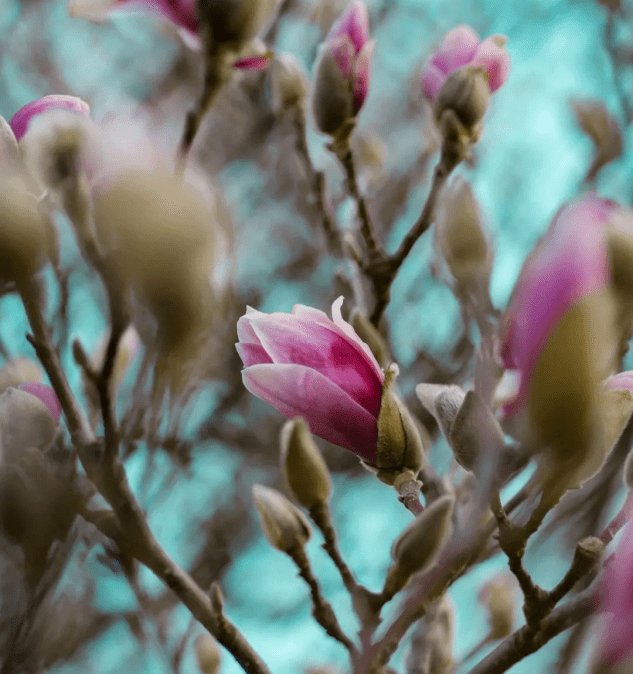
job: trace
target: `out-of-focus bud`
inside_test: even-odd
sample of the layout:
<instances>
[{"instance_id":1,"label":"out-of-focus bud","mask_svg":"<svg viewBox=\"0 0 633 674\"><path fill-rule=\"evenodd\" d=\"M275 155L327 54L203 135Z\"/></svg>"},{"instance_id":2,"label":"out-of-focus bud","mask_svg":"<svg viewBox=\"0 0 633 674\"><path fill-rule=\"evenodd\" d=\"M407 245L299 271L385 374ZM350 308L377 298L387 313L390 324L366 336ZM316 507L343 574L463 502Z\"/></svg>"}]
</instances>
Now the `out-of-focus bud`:
<instances>
[{"instance_id":1,"label":"out-of-focus bud","mask_svg":"<svg viewBox=\"0 0 633 674\"><path fill-rule=\"evenodd\" d=\"M275 54L269 69L270 77L271 106L276 115L280 115L285 111L296 107L304 108L308 90L308 84L306 76L295 57L289 54Z\"/></svg>"},{"instance_id":2,"label":"out-of-focus bud","mask_svg":"<svg viewBox=\"0 0 633 674\"><path fill-rule=\"evenodd\" d=\"M4 462L13 463L20 459L21 455L29 448L36 448L44 452L52 445L57 433L57 422L59 418L59 411L54 418L48 405L54 408L54 392L48 393L44 396L40 389L40 396L45 397L48 403L43 402L41 397L20 389L9 388L0 397L0 432L2 443L2 457Z\"/></svg>"},{"instance_id":3,"label":"out-of-focus bud","mask_svg":"<svg viewBox=\"0 0 633 674\"><path fill-rule=\"evenodd\" d=\"M89 117L65 109L57 110L53 109L42 114L30 123L28 132L21 143L24 152L25 162L31 173L39 182L42 189L50 189L54 194L67 187L81 175L93 178L98 168L96 150L96 127Z\"/></svg>"},{"instance_id":4,"label":"out-of-focus bud","mask_svg":"<svg viewBox=\"0 0 633 674\"><path fill-rule=\"evenodd\" d=\"M194 642L194 649L199 670L203 674L218 674L221 662L221 653L216 640L211 634L205 633L197 637Z\"/></svg>"},{"instance_id":5,"label":"out-of-focus bud","mask_svg":"<svg viewBox=\"0 0 633 674\"><path fill-rule=\"evenodd\" d=\"M515 582L513 576L505 572L497 575L483 585L478 594L478 598L485 608L488 614L488 623L490 628L489 639L502 639L512 633L514 626L517 600Z\"/></svg>"},{"instance_id":6,"label":"out-of-focus bud","mask_svg":"<svg viewBox=\"0 0 633 674\"><path fill-rule=\"evenodd\" d=\"M313 439L307 424L303 418L298 417L287 422L284 426L281 433L281 460L282 470L289 487L296 500L304 507L309 510L318 506L326 504L330 497L332 488L331 478L326 464Z\"/></svg>"},{"instance_id":7,"label":"out-of-focus bud","mask_svg":"<svg viewBox=\"0 0 633 674\"><path fill-rule=\"evenodd\" d=\"M451 431L454 421L466 395L464 391L458 386L453 385L449 386L435 384L421 383L416 388L416 393L421 403L430 414L434 416L447 442L449 441Z\"/></svg>"},{"instance_id":8,"label":"out-of-focus bud","mask_svg":"<svg viewBox=\"0 0 633 674\"><path fill-rule=\"evenodd\" d=\"M461 284L468 285L483 278L487 278L490 272L492 257L488 239L482 225L478 206L469 183L458 177L452 183L444 193L442 204L435 226L435 243L455 279Z\"/></svg>"},{"instance_id":9,"label":"out-of-focus bud","mask_svg":"<svg viewBox=\"0 0 633 674\"><path fill-rule=\"evenodd\" d=\"M386 368L389 360L388 352L388 348L382 336L379 332L362 312L356 307L350 312L350 323L362 341L367 344L381 367Z\"/></svg>"},{"instance_id":10,"label":"out-of-focus bud","mask_svg":"<svg viewBox=\"0 0 633 674\"><path fill-rule=\"evenodd\" d=\"M481 122L489 106L490 92L487 74L482 67L463 66L453 72L447 77L438 94L434 107L436 119L439 121L445 111L452 110L459 121L471 136L479 137Z\"/></svg>"},{"instance_id":11,"label":"out-of-focus bud","mask_svg":"<svg viewBox=\"0 0 633 674\"><path fill-rule=\"evenodd\" d=\"M404 531L394 543L391 552L393 563L388 572L383 592L393 594L403 588L412 575L426 571L434 564L441 550L451 535L453 529L451 520L454 504L454 498L450 495L444 495L427 507Z\"/></svg>"},{"instance_id":12,"label":"out-of-focus bud","mask_svg":"<svg viewBox=\"0 0 633 674\"><path fill-rule=\"evenodd\" d=\"M199 193L169 174L149 174L139 170L120 174L112 183L95 194L94 213L98 234L104 248L118 267L120 278L128 282L134 290L135 297L155 322L138 320L137 328L143 341L156 345L160 353L169 358L173 376L184 381L186 367L194 362L201 337L210 324L214 298L210 280L213 269L213 230L215 219Z\"/></svg>"},{"instance_id":13,"label":"out-of-focus bud","mask_svg":"<svg viewBox=\"0 0 633 674\"><path fill-rule=\"evenodd\" d=\"M622 132L618 123L608 111L603 102L598 100L574 100L571 104L580 128L588 135L594 144L595 152L593 161L585 179L587 181L593 180L601 168L622 154L623 148Z\"/></svg>"},{"instance_id":14,"label":"out-of-focus bud","mask_svg":"<svg viewBox=\"0 0 633 674\"><path fill-rule=\"evenodd\" d=\"M407 658L407 671L412 672L422 671L426 674L449 674L452 670L452 655L454 632L454 610L448 594L444 594L441 599L433 603L427 610L424 616L419 620L412 636L411 649Z\"/></svg>"},{"instance_id":15,"label":"out-of-focus bud","mask_svg":"<svg viewBox=\"0 0 633 674\"><path fill-rule=\"evenodd\" d=\"M348 135L353 127L353 120L360 110L368 93L372 54L374 43L369 40L369 26L366 8L362 0L354 0L340 18L332 27L327 35L315 67L312 94L312 107L317 128L322 132L334 136L340 135L344 130Z\"/></svg>"},{"instance_id":16,"label":"out-of-focus bud","mask_svg":"<svg viewBox=\"0 0 633 674\"><path fill-rule=\"evenodd\" d=\"M399 372L397 365L393 363L385 373L385 379L383 387L380 411L378 418L377 460L375 465L365 461L365 466L375 473L379 479L389 485L394 485L397 478L403 474L409 475L411 480L415 480L424 463L424 453L420 434L410 413L398 395L394 391L396 378Z\"/></svg>"},{"instance_id":17,"label":"out-of-focus bud","mask_svg":"<svg viewBox=\"0 0 633 674\"><path fill-rule=\"evenodd\" d=\"M36 273L44 263L47 239L46 225L39 211L36 197L29 193L25 185L19 178L7 179L0 174L0 279L6 281L17 281Z\"/></svg>"},{"instance_id":18,"label":"out-of-focus bud","mask_svg":"<svg viewBox=\"0 0 633 674\"><path fill-rule=\"evenodd\" d=\"M24 357L20 357L7 361L0 371L0 394L4 393L9 387L19 388L23 384L27 382L41 382L43 378L43 371L39 364L28 358Z\"/></svg>"},{"instance_id":19,"label":"out-of-focus bud","mask_svg":"<svg viewBox=\"0 0 633 674\"><path fill-rule=\"evenodd\" d=\"M259 485L255 485L252 491L254 500L259 516L262 528L266 537L271 545L281 551L289 554L297 547L303 548L311 534L310 525L300 511L278 491Z\"/></svg>"}]
</instances>

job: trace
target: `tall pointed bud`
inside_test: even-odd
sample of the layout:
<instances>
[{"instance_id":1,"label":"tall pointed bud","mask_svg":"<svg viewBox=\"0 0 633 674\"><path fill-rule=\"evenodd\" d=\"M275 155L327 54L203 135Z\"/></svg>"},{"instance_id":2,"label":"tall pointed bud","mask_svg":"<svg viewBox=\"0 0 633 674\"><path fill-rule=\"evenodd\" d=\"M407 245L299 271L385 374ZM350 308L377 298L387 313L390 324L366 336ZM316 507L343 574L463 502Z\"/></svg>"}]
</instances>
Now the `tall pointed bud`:
<instances>
[{"instance_id":1,"label":"tall pointed bud","mask_svg":"<svg viewBox=\"0 0 633 674\"><path fill-rule=\"evenodd\" d=\"M282 470L292 494L299 503L308 510L327 503L331 495L332 487L330 475L326 464L313 439L308 426L303 418L298 417L287 422L284 426L281 433L281 460Z\"/></svg>"},{"instance_id":2,"label":"tall pointed bud","mask_svg":"<svg viewBox=\"0 0 633 674\"><path fill-rule=\"evenodd\" d=\"M270 544L277 549L288 554L292 553L297 547L303 548L311 535L310 525L302 514L290 501L277 491L260 485L255 485L252 490L254 502L257 509L263 531Z\"/></svg>"},{"instance_id":3,"label":"tall pointed bud","mask_svg":"<svg viewBox=\"0 0 633 674\"><path fill-rule=\"evenodd\" d=\"M296 59L291 54L274 54L269 70L271 98L271 106L276 115L281 115L284 111L297 107L303 109L305 105L308 89L308 84L306 76Z\"/></svg>"},{"instance_id":4,"label":"tall pointed bud","mask_svg":"<svg viewBox=\"0 0 633 674\"><path fill-rule=\"evenodd\" d=\"M205 633L196 638L194 644L194 650L199 671L203 674L218 674L221 663L221 654L217 642L212 635Z\"/></svg>"},{"instance_id":5,"label":"tall pointed bud","mask_svg":"<svg viewBox=\"0 0 633 674\"><path fill-rule=\"evenodd\" d=\"M451 520L455 501L452 495L444 495L430 505L406 528L393 545L391 553L393 563L388 571L383 592L392 596L406 585L411 576L428 570L435 562L445 544L452 534L453 529Z\"/></svg>"}]
</instances>

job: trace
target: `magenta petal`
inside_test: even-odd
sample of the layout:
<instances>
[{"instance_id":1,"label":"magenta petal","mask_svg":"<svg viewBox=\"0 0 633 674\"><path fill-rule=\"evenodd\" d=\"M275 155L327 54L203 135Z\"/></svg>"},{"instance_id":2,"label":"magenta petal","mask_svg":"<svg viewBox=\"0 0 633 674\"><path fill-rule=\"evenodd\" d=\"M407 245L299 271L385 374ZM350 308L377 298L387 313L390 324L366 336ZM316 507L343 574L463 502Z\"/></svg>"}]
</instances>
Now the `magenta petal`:
<instances>
[{"instance_id":1,"label":"magenta petal","mask_svg":"<svg viewBox=\"0 0 633 674\"><path fill-rule=\"evenodd\" d=\"M344 391L377 419L380 410L382 383L367 360L348 339L325 327L299 319L291 315L278 313L254 320L252 324L262 346L276 364L295 364L307 367L318 372Z\"/></svg>"},{"instance_id":2,"label":"magenta petal","mask_svg":"<svg viewBox=\"0 0 633 674\"><path fill-rule=\"evenodd\" d=\"M429 61L425 66L421 78L423 93L429 100L434 101L446 79L447 75L435 65Z\"/></svg>"},{"instance_id":3,"label":"magenta petal","mask_svg":"<svg viewBox=\"0 0 633 674\"><path fill-rule=\"evenodd\" d=\"M235 345L244 367L250 367L251 365L260 364L272 363L273 361L268 355L263 347L259 345L250 343L238 343Z\"/></svg>"},{"instance_id":4,"label":"magenta petal","mask_svg":"<svg viewBox=\"0 0 633 674\"><path fill-rule=\"evenodd\" d=\"M479 39L476 33L468 26L461 25L448 32L444 37L439 47L432 57L430 62L434 65L441 71L447 74L460 67L468 64L474 56L479 45Z\"/></svg>"},{"instance_id":5,"label":"magenta petal","mask_svg":"<svg viewBox=\"0 0 633 674\"><path fill-rule=\"evenodd\" d=\"M498 46L493 36L483 41L479 46L470 65L474 67L482 66L488 74L488 82L491 92L495 91L503 85L508 78L511 66L509 54L505 48Z\"/></svg>"},{"instance_id":6,"label":"magenta petal","mask_svg":"<svg viewBox=\"0 0 633 674\"><path fill-rule=\"evenodd\" d=\"M43 402L49 410L55 423L58 423L61 413L61 405L53 389L47 385L37 382L27 382L19 386L20 389L35 396Z\"/></svg>"},{"instance_id":7,"label":"magenta petal","mask_svg":"<svg viewBox=\"0 0 633 674\"><path fill-rule=\"evenodd\" d=\"M273 52L269 52L261 55L254 55L239 59L234 62L233 67L242 70L253 70L257 71L267 69Z\"/></svg>"},{"instance_id":8,"label":"magenta petal","mask_svg":"<svg viewBox=\"0 0 633 674\"><path fill-rule=\"evenodd\" d=\"M367 41L369 36L369 24L367 10L365 4L359 0L356 0L350 4L346 10L332 27L326 37L326 41L343 36L348 36L354 48L355 53L359 53L362 49Z\"/></svg>"},{"instance_id":9,"label":"magenta petal","mask_svg":"<svg viewBox=\"0 0 633 674\"><path fill-rule=\"evenodd\" d=\"M20 109L13 117L9 123L18 141L25 135L32 119L37 116L50 110L63 109L87 116L91 113L88 103L77 97L64 95L48 95L27 104Z\"/></svg>"},{"instance_id":10,"label":"magenta petal","mask_svg":"<svg viewBox=\"0 0 633 674\"><path fill-rule=\"evenodd\" d=\"M347 449L370 463L376 463L377 420L346 393L320 373L301 365L262 364L252 366L242 371L244 385L250 392L268 402L288 419L298 416L304 417L315 435Z\"/></svg>"}]
</instances>

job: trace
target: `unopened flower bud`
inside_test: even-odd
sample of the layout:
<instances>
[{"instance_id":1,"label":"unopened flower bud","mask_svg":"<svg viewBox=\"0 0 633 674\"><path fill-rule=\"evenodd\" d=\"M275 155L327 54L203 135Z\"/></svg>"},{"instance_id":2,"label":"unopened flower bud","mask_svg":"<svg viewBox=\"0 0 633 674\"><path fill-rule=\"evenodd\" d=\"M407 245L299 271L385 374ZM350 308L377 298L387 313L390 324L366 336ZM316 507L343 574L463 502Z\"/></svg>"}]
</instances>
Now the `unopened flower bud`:
<instances>
[{"instance_id":1,"label":"unopened flower bud","mask_svg":"<svg viewBox=\"0 0 633 674\"><path fill-rule=\"evenodd\" d=\"M488 75L483 67L462 66L449 74L440 90L434 107L436 118L439 120L445 110L453 110L462 125L468 130L473 129L483 118L489 106L490 92L488 81Z\"/></svg>"},{"instance_id":2,"label":"unopened flower bud","mask_svg":"<svg viewBox=\"0 0 633 674\"><path fill-rule=\"evenodd\" d=\"M15 281L29 276L37 272L44 263L47 237L46 226L39 211L36 197L29 193L21 179L8 180L5 175L0 175L0 279L6 281Z\"/></svg>"},{"instance_id":3,"label":"unopened flower bud","mask_svg":"<svg viewBox=\"0 0 633 674\"><path fill-rule=\"evenodd\" d=\"M389 569L384 589L390 592L397 591L403 587L412 575L426 571L434 564L441 550L452 533L452 524L451 520L454 504L454 498L450 495L444 495L427 507L404 531L393 544L391 555L394 563Z\"/></svg>"},{"instance_id":4,"label":"unopened flower bud","mask_svg":"<svg viewBox=\"0 0 633 674\"><path fill-rule=\"evenodd\" d=\"M407 671L414 672L422 671L426 674L447 674L451 673L453 661L452 657L454 624L454 609L448 595L444 594L441 598L429 606L425 614L418 622L413 633L411 643L411 649L407 659Z\"/></svg>"},{"instance_id":5,"label":"unopened flower bud","mask_svg":"<svg viewBox=\"0 0 633 674\"><path fill-rule=\"evenodd\" d=\"M494 460L504 446L503 431L491 412L477 392L472 390L467 392L462 405L454 420L449 437L449 443L458 463L468 470L476 471L482 456L488 456Z\"/></svg>"},{"instance_id":6,"label":"unopened flower bud","mask_svg":"<svg viewBox=\"0 0 633 674\"><path fill-rule=\"evenodd\" d=\"M388 348L381 334L361 311L356 307L351 311L350 318L350 322L356 332L359 336L369 347L378 362L383 368L387 368L388 356Z\"/></svg>"},{"instance_id":7,"label":"unopened flower bud","mask_svg":"<svg viewBox=\"0 0 633 674\"><path fill-rule=\"evenodd\" d=\"M341 72L330 50L323 46L319 55L314 70L311 99L314 118L317 129L323 133L334 135L341 129L352 116L352 101L349 89L349 84Z\"/></svg>"},{"instance_id":8,"label":"unopened flower bud","mask_svg":"<svg viewBox=\"0 0 633 674\"><path fill-rule=\"evenodd\" d=\"M19 388L23 384L27 382L41 382L43 378L43 371L37 362L25 357L20 357L7 361L0 371L0 394L4 393L9 387Z\"/></svg>"},{"instance_id":9,"label":"unopened flower bud","mask_svg":"<svg viewBox=\"0 0 633 674\"><path fill-rule=\"evenodd\" d=\"M3 461L8 462L14 462L18 460L24 451L30 448L36 448L44 452L52 445L57 433L57 423L48 406L38 397L26 391L14 388L8 388L0 397L0 431L2 442Z\"/></svg>"},{"instance_id":10,"label":"unopened flower bud","mask_svg":"<svg viewBox=\"0 0 633 674\"><path fill-rule=\"evenodd\" d=\"M458 282L469 283L490 272L491 253L486 234L483 229L477 203L469 183L458 177L450 186L444 196L443 205L436 222L436 246L449 267L451 273Z\"/></svg>"},{"instance_id":11,"label":"unopened flower bud","mask_svg":"<svg viewBox=\"0 0 633 674\"><path fill-rule=\"evenodd\" d=\"M216 640L211 634L205 633L197 637L194 643L194 647L197 663L201 674L218 674L221 662L221 653Z\"/></svg>"},{"instance_id":12,"label":"unopened flower bud","mask_svg":"<svg viewBox=\"0 0 633 674\"><path fill-rule=\"evenodd\" d=\"M332 487L330 475L327 466L312 437L307 424L303 418L298 417L287 422L284 426L281 433L281 459L282 469L289 487L296 500L304 507L309 510L317 506L327 503L331 494Z\"/></svg>"},{"instance_id":13,"label":"unopened flower bud","mask_svg":"<svg viewBox=\"0 0 633 674\"><path fill-rule=\"evenodd\" d=\"M515 584L512 576L504 573L496 576L485 584L478 593L478 598L488 612L488 622L490 629L489 637L494 640L503 638L511 634L514 628L516 599Z\"/></svg>"},{"instance_id":14,"label":"unopened flower bud","mask_svg":"<svg viewBox=\"0 0 633 674\"><path fill-rule=\"evenodd\" d=\"M413 480L424 464L424 456L422 442L419 432L408 410L393 389L398 372L397 365L393 364L386 371L382 394L380 412L378 418L377 460L375 465L371 465L365 462L367 468L375 472L380 480L390 485L394 485L396 478L403 473L413 473Z\"/></svg>"},{"instance_id":15,"label":"unopened flower bud","mask_svg":"<svg viewBox=\"0 0 633 674\"><path fill-rule=\"evenodd\" d=\"M39 382L33 381L29 381L19 386L19 389L35 396L45 404L49 411L55 423L58 424L61 413L61 404L54 390L49 386Z\"/></svg>"},{"instance_id":16,"label":"unopened flower bud","mask_svg":"<svg viewBox=\"0 0 633 674\"><path fill-rule=\"evenodd\" d=\"M289 54L276 54L273 58L269 69L270 77L271 103L273 111L278 115L284 111L296 107L303 108L307 96L308 86L307 79L297 60Z\"/></svg>"},{"instance_id":17,"label":"unopened flower bud","mask_svg":"<svg viewBox=\"0 0 633 674\"><path fill-rule=\"evenodd\" d=\"M416 393L420 401L427 411L434 416L447 442L450 442L450 436L453 424L465 398L465 392L458 386L454 385L448 386L435 384L421 383L416 388Z\"/></svg>"},{"instance_id":18,"label":"unopened flower bud","mask_svg":"<svg viewBox=\"0 0 633 674\"><path fill-rule=\"evenodd\" d=\"M311 531L309 524L303 515L290 501L277 491L260 485L255 485L252 490L253 496L263 531L270 544L282 552L289 553L297 547L303 547L310 537Z\"/></svg>"}]
</instances>

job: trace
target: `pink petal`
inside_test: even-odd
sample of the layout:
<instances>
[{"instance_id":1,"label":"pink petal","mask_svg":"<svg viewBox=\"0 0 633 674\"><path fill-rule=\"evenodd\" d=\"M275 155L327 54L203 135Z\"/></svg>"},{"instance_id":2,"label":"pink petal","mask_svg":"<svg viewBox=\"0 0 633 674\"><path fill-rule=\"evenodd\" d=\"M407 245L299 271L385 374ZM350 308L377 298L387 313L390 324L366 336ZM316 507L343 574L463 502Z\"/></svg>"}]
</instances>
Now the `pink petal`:
<instances>
[{"instance_id":1,"label":"pink petal","mask_svg":"<svg viewBox=\"0 0 633 674\"><path fill-rule=\"evenodd\" d=\"M314 434L335 444L345 448L371 463L376 463L377 420L346 393L320 373L302 365L263 364L252 366L242 371L244 385L250 392L268 402L284 416L290 419L296 416L303 416Z\"/></svg>"},{"instance_id":2,"label":"pink petal","mask_svg":"<svg viewBox=\"0 0 633 674\"><path fill-rule=\"evenodd\" d=\"M355 53L358 54L363 48L369 37L369 25L367 9L364 3L360 0L356 0L350 4L346 10L331 28L326 37L326 41L345 36L349 37Z\"/></svg>"},{"instance_id":3,"label":"pink petal","mask_svg":"<svg viewBox=\"0 0 633 674\"><path fill-rule=\"evenodd\" d=\"M352 86L353 98L353 106L354 114L358 113L362 106L368 93L371 68L371 60L374 47L374 41L368 41L365 46L355 59L353 70L353 82Z\"/></svg>"},{"instance_id":4,"label":"pink petal","mask_svg":"<svg viewBox=\"0 0 633 674\"><path fill-rule=\"evenodd\" d=\"M441 71L447 74L460 67L469 64L476 52L479 42L478 36L469 26L461 25L448 32L444 37L439 47L429 61Z\"/></svg>"},{"instance_id":5,"label":"pink petal","mask_svg":"<svg viewBox=\"0 0 633 674\"><path fill-rule=\"evenodd\" d=\"M88 104L78 97L63 95L48 95L27 104L20 109L9 122L17 140L20 141L27 131L32 119L41 114L50 110L63 109L87 116L90 114L90 108Z\"/></svg>"},{"instance_id":6,"label":"pink petal","mask_svg":"<svg viewBox=\"0 0 633 674\"><path fill-rule=\"evenodd\" d=\"M609 204L591 194L561 209L543 238L525 263L512 296L507 313L504 341L501 349L506 365L514 365L521 373L521 388L518 399L505 410L506 414L513 414L525 398L526 390L546 339L560 319L575 302L600 289L608 282L608 265L606 245L603 231L612 208Z\"/></svg>"},{"instance_id":7,"label":"pink petal","mask_svg":"<svg viewBox=\"0 0 633 674\"><path fill-rule=\"evenodd\" d=\"M264 364L273 362L266 352L264 348L258 345L250 343L236 343L236 348L245 368L257 364Z\"/></svg>"},{"instance_id":8,"label":"pink petal","mask_svg":"<svg viewBox=\"0 0 633 674\"><path fill-rule=\"evenodd\" d=\"M608 389L627 389L633 393L633 371L626 371L618 374L608 379L604 386Z\"/></svg>"},{"instance_id":9,"label":"pink petal","mask_svg":"<svg viewBox=\"0 0 633 674\"><path fill-rule=\"evenodd\" d=\"M43 402L49 410L55 423L58 423L61 413L61 405L53 389L47 385L37 382L27 382L19 386L20 389L35 396Z\"/></svg>"},{"instance_id":10,"label":"pink petal","mask_svg":"<svg viewBox=\"0 0 633 674\"><path fill-rule=\"evenodd\" d=\"M254 318L267 316L268 314L258 311L247 306L246 314L239 319L237 323L237 332L239 341L245 343L260 344L259 339L252 327L250 321Z\"/></svg>"},{"instance_id":11,"label":"pink petal","mask_svg":"<svg viewBox=\"0 0 633 674\"><path fill-rule=\"evenodd\" d=\"M492 36L483 41L479 46L470 65L474 67L482 66L488 74L490 91L494 92L504 84L508 77L511 65L510 61L510 57L506 49L498 45L496 41L499 36Z\"/></svg>"},{"instance_id":12,"label":"pink petal","mask_svg":"<svg viewBox=\"0 0 633 674\"><path fill-rule=\"evenodd\" d=\"M326 47L329 51L339 70L345 79L352 78L355 56L354 48L349 37L345 35L338 37L334 38L326 43Z\"/></svg>"},{"instance_id":13,"label":"pink petal","mask_svg":"<svg viewBox=\"0 0 633 674\"><path fill-rule=\"evenodd\" d=\"M435 65L429 61L425 66L422 75L422 88L425 95L431 101L435 100L443 84L446 79L447 75Z\"/></svg>"},{"instance_id":14,"label":"pink petal","mask_svg":"<svg viewBox=\"0 0 633 674\"><path fill-rule=\"evenodd\" d=\"M275 364L297 364L317 371L344 391L376 418L379 414L382 390L382 384L364 354L360 354L354 343L350 343L350 339L326 327L299 319L292 315L278 313L252 320L252 326L263 348Z\"/></svg>"},{"instance_id":15,"label":"pink petal","mask_svg":"<svg viewBox=\"0 0 633 674\"><path fill-rule=\"evenodd\" d=\"M272 52L267 52L266 54L258 55L254 55L239 59L234 62L233 67L242 70L263 70L267 68L270 62L272 56Z\"/></svg>"}]
</instances>

